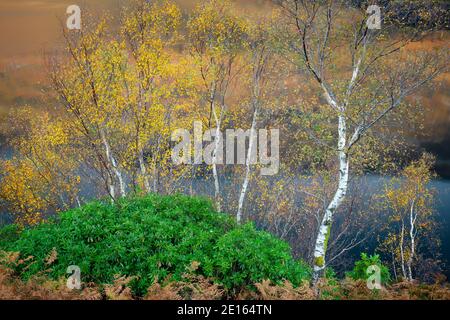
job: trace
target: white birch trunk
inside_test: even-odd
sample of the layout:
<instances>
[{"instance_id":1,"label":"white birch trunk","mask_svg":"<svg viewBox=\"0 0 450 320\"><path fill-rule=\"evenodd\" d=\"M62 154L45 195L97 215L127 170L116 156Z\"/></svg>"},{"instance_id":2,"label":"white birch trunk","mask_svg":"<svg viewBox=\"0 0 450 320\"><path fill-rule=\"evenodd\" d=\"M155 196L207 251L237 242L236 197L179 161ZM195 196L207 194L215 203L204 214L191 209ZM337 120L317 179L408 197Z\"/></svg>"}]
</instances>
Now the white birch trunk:
<instances>
[{"instance_id":1,"label":"white birch trunk","mask_svg":"<svg viewBox=\"0 0 450 320\"><path fill-rule=\"evenodd\" d=\"M80 196L76 196L76 202L78 207L81 207L81 203L79 197Z\"/></svg>"},{"instance_id":2,"label":"white birch trunk","mask_svg":"<svg viewBox=\"0 0 450 320\"><path fill-rule=\"evenodd\" d=\"M414 212L415 205L415 201L413 200L411 205L410 212L410 232L411 250L407 263L408 271L408 275L409 281L413 281L412 269L412 265L415 254L415 220L416 220Z\"/></svg>"},{"instance_id":3,"label":"white birch trunk","mask_svg":"<svg viewBox=\"0 0 450 320\"><path fill-rule=\"evenodd\" d=\"M346 149L346 136L347 132L345 114L339 114L339 124L338 131L339 135L338 140L339 174L339 180L338 187L333 197L332 201L328 205L320 225L315 245L314 254L314 263L313 284L316 284L322 272L326 266L326 261L325 259L330 231L334 213L340 206L345 198L348 188L349 166L349 161Z\"/></svg>"},{"instance_id":4,"label":"white birch trunk","mask_svg":"<svg viewBox=\"0 0 450 320\"><path fill-rule=\"evenodd\" d=\"M215 105L216 87L216 82L214 81L211 88L210 97L209 96L211 107L211 111L213 114L216 126L216 131L214 147L212 157L212 168L214 184L215 196L215 202L217 211L221 212L220 186L217 167L217 151L219 147L220 143L220 138L221 134L220 133L222 111L219 117L216 111ZM223 110L223 104L222 107Z\"/></svg>"},{"instance_id":5,"label":"white birch trunk","mask_svg":"<svg viewBox=\"0 0 450 320\"><path fill-rule=\"evenodd\" d=\"M243 184L241 190L238 205L237 216L236 214L237 223L240 224L242 220L242 211L248 185L250 176L251 169L250 165L251 161L251 156L253 151L254 145L256 138L256 126L258 111L257 105L255 105L255 109L253 115L252 123L250 131L249 144L249 148L247 153L246 164L246 170Z\"/></svg>"},{"instance_id":6,"label":"white birch trunk","mask_svg":"<svg viewBox=\"0 0 450 320\"><path fill-rule=\"evenodd\" d=\"M109 161L113 171L117 178L118 179L121 196L124 197L126 194L125 185L121 171L118 169L116 160L115 159L111 152L110 146L108 140L107 142L106 136L104 130L100 130L100 132L103 144L105 149L105 153L108 160ZM114 190L113 182L111 182L110 186L110 190Z\"/></svg>"},{"instance_id":7,"label":"white birch trunk","mask_svg":"<svg viewBox=\"0 0 450 320\"><path fill-rule=\"evenodd\" d=\"M216 126L216 131L214 144L214 148L212 158L212 167L214 183L215 193L215 201L217 212L222 210L221 206L220 187L217 166L217 152L220 144L221 130L220 132L221 123L222 109L220 116L218 116L216 110L214 101L214 97L212 95L211 102L212 112L215 120Z\"/></svg>"}]
</instances>

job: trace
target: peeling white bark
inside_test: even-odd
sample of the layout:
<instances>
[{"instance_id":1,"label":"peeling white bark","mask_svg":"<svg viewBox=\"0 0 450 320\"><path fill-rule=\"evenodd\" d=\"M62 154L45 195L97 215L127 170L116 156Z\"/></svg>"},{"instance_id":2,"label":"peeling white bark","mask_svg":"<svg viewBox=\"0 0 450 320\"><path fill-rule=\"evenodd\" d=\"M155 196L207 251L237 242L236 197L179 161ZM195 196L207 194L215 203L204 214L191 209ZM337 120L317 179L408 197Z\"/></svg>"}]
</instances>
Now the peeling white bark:
<instances>
[{"instance_id":1,"label":"peeling white bark","mask_svg":"<svg viewBox=\"0 0 450 320\"><path fill-rule=\"evenodd\" d=\"M326 266L326 261L325 259L328 241L331 229L331 225L333 220L333 216L335 212L340 206L345 198L348 188L349 166L349 161L346 149L345 150L346 142L346 132L347 134L345 115L341 114L339 116L339 124L338 131L339 135L338 142L339 172L339 180L338 187L333 197L326 210L320 225L315 245L314 254L314 267L313 282L316 283Z\"/></svg>"}]
</instances>

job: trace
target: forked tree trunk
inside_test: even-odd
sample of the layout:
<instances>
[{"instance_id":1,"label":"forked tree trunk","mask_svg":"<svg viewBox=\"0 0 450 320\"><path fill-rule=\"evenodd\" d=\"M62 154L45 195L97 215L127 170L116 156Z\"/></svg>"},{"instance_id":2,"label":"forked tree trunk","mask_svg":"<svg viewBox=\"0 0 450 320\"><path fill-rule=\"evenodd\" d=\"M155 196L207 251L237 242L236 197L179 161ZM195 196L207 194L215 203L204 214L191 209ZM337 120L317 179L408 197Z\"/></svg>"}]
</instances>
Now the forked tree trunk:
<instances>
[{"instance_id":1,"label":"forked tree trunk","mask_svg":"<svg viewBox=\"0 0 450 320\"><path fill-rule=\"evenodd\" d=\"M108 141L107 140L104 130L100 130L100 133L103 144L105 149L105 153L108 161L110 164L112 169L118 180L120 192L122 197L126 196L125 184L123 178L122 174L120 170L117 165L117 162L111 152L111 149ZM111 180L110 186L110 190L113 195L115 193L114 188L114 184Z\"/></svg>"}]
</instances>

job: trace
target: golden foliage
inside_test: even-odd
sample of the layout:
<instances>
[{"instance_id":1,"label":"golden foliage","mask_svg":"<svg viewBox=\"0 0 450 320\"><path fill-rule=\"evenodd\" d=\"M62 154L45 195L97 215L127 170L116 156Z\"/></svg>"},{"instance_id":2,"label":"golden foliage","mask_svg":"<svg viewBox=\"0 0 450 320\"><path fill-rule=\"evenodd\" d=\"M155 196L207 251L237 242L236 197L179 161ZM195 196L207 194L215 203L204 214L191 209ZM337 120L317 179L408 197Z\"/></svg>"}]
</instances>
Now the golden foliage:
<instances>
[{"instance_id":1,"label":"golden foliage","mask_svg":"<svg viewBox=\"0 0 450 320\"><path fill-rule=\"evenodd\" d=\"M35 114L30 108L24 107L12 114L12 129L25 133L10 140L10 144L15 147L20 156L16 156L9 160L0 161L0 167L3 173L0 183L0 198L7 203L9 208L16 218L16 222L22 225L32 225L40 222L45 214L69 208L75 201L74 196L77 192L80 178L75 172L77 155L69 143L69 133L63 119L52 119L48 113Z\"/></svg>"}]
</instances>

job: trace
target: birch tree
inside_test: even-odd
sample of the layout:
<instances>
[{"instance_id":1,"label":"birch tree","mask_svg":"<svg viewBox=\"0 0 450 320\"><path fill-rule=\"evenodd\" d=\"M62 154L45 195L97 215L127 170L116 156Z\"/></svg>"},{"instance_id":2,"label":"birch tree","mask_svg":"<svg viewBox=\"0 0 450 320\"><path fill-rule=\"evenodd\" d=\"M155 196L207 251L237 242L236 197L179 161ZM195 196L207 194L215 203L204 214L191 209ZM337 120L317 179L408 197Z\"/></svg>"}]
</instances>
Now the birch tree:
<instances>
[{"instance_id":1,"label":"birch tree","mask_svg":"<svg viewBox=\"0 0 450 320\"><path fill-rule=\"evenodd\" d=\"M78 164L76 149L73 144L72 136L65 119L56 119L44 111L38 112L28 107L24 107L13 112L10 116L10 126L9 131L13 131L17 134L8 140L8 144L15 149L14 156L10 159L0 161L0 169L2 173L2 178L0 182L0 200L6 204L9 212L13 213L16 222L20 225L32 225L40 222L49 214L67 209L77 204L80 178L77 172Z\"/></svg>"},{"instance_id":2,"label":"birch tree","mask_svg":"<svg viewBox=\"0 0 450 320\"><path fill-rule=\"evenodd\" d=\"M170 54L170 49L174 44L177 38L177 31L181 21L181 12L176 5L168 1L162 1L150 2L142 0L132 2L132 8L124 11L122 19L122 35L126 42L133 64L124 78L124 87L126 98L126 105L123 110L127 120L123 127L131 137L128 146L131 160L137 159L139 170L139 177L146 192L158 192L159 169L162 165L162 160L160 156L164 148L163 138L168 135L168 109L173 107L177 102L173 101L180 98L180 93L186 88L174 79L183 77L182 64L176 64ZM134 166L134 161L130 161L130 166ZM151 170L147 167L151 165Z\"/></svg>"},{"instance_id":3,"label":"birch tree","mask_svg":"<svg viewBox=\"0 0 450 320\"><path fill-rule=\"evenodd\" d=\"M259 113L263 103L262 99L265 81L265 75L271 54L272 49L270 43L270 27L267 22L260 21L249 28L248 50L250 55L250 61L252 78L251 83L251 103L252 117L249 138L249 142L245 164L245 170L244 177L239 195L238 206L236 215L236 219L239 224L242 220L243 208L246 195L251 175L252 163L257 146L257 128Z\"/></svg>"},{"instance_id":4,"label":"birch tree","mask_svg":"<svg viewBox=\"0 0 450 320\"><path fill-rule=\"evenodd\" d=\"M429 231L436 228L433 217L433 208L434 198L433 191L429 184L434 175L431 170L434 160L432 156L428 154L424 154L421 158L413 162L403 169L399 176L393 179L390 183L386 185L383 197L389 214L387 229L388 233L381 245L382 249L393 254L393 265L395 274L397 273L395 269L399 266L403 278L413 282L414 279L414 266L418 261L418 244L426 239L433 241L432 237L428 235Z\"/></svg>"},{"instance_id":5,"label":"birch tree","mask_svg":"<svg viewBox=\"0 0 450 320\"><path fill-rule=\"evenodd\" d=\"M123 10L119 33L110 34L106 20L99 23L88 20L80 31L76 33L64 32L67 47L68 59L54 65L52 76L54 87L69 117L74 132L79 134L78 143L85 146L86 161L88 166L96 171L106 187L106 192L113 200L126 195L132 186L134 191L161 192L161 177L173 179L174 171L170 165L170 129L176 125L180 114L187 115L186 111L196 84L191 80L190 71L191 67L187 60L179 57L173 49L181 19L181 14L177 6L169 1L148 2L141 0L137 0Z\"/></svg>"},{"instance_id":6,"label":"birch tree","mask_svg":"<svg viewBox=\"0 0 450 320\"><path fill-rule=\"evenodd\" d=\"M104 183L108 194L113 200L120 196L125 196L127 192L127 187L122 158L118 156L123 153L117 151L120 144L113 143L120 139L117 124L121 117L120 110L124 104L121 77L128 58L123 53L124 45L114 40L106 41L106 21L102 21L76 34L63 33L67 47L68 60L61 62L53 62L51 75L53 86L61 103L71 120L69 124L75 135L79 137L78 143L86 148L86 160L91 160L92 167L98 172Z\"/></svg>"},{"instance_id":7,"label":"birch tree","mask_svg":"<svg viewBox=\"0 0 450 320\"><path fill-rule=\"evenodd\" d=\"M301 72L305 71L315 83L327 106L334 123L335 132L332 137L322 138L320 131L311 133L319 145L335 154L337 162L337 180L334 194L327 204L319 223L314 250L314 267L313 284L316 284L322 272L327 265L326 258L328 243L335 214L346 199L350 177L352 156L363 138L375 134L378 127L400 108L405 98L436 77L444 68L442 60L436 53L411 55L406 49L409 44L423 36L422 30L402 28L392 23L383 23L381 29L371 28L365 13L353 9L344 1L317 1L287 0L277 1L286 19L284 32L280 34L280 40L284 43L287 57ZM398 32L393 33L394 27Z\"/></svg>"},{"instance_id":8,"label":"birch tree","mask_svg":"<svg viewBox=\"0 0 450 320\"><path fill-rule=\"evenodd\" d=\"M236 67L236 61L243 46L247 27L243 20L232 14L229 1L211 0L199 6L192 15L188 23L188 28L190 52L196 62L200 75L203 80L203 99L207 103L209 111L208 124L211 128L211 119L215 125L214 146L212 153L212 171L214 182L214 197L217 210L222 211L222 200L218 168L219 147L224 143L220 140L221 128L227 108L227 97L230 86L238 71Z\"/></svg>"}]
</instances>

